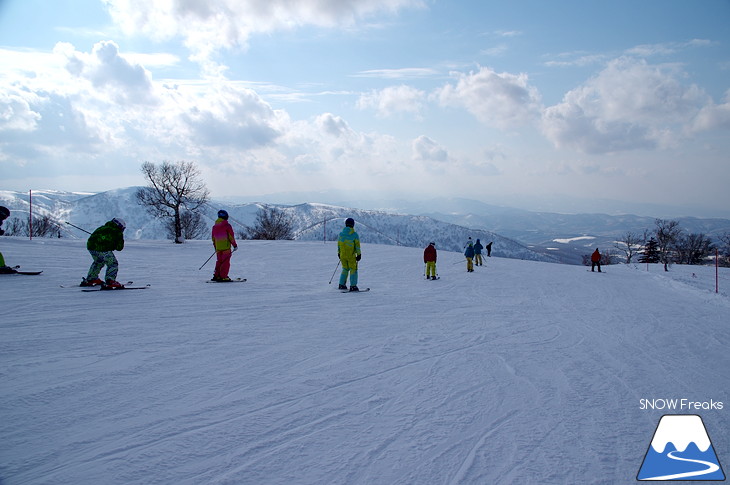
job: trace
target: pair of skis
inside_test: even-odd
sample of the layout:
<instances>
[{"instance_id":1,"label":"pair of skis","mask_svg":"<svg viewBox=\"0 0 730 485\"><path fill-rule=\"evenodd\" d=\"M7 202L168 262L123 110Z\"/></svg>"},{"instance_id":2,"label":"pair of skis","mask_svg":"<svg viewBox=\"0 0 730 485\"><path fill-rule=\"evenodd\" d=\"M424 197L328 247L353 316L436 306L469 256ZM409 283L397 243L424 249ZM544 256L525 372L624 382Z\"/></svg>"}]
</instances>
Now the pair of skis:
<instances>
[{"instance_id":1,"label":"pair of skis","mask_svg":"<svg viewBox=\"0 0 730 485\"><path fill-rule=\"evenodd\" d=\"M132 280L124 283L122 287L112 287L105 285L86 286L74 285L59 285L63 288L80 288L84 292L114 291L125 290L137 290L150 288L151 287L150 283L144 286L128 286L133 284Z\"/></svg>"},{"instance_id":2,"label":"pair of skis","mask_svg":"<svg viewBox=\"0 0 730 485\"><path fill-rule=\"evenodd\" d=\"M0 273L1 274L16 275L14 274L21 275L39 275L44 271L21 271L19 270L20 266L18 265L11 268L14 271L10 273Z\"/></svg>"},{"instance_id":3,"label":"pair of skis","mask_svg":"<svg viewBox=\"0 0 730 485\"><path fill-rule=\"evenodd\" d=\"M352 291L348 289L340 289L339 291L342 293L360 293L369 292L370 290L369 286L368 288L366 288L360 289L356 291Z\"/></svg>"},{"instance_id":4,"label":"pair of skis","mask_svg":"<svg viewBox=\"0 0 730 485\"><path fill-rule=\"evenodd\" d=\"M151 284L148 284L144 286L129 286L113 287L104 285L100 285L92 287L82 287L82 292L99 292L101 291L106 292L126 290L140 290L150 288Z\"/></svg>"}]
</instances>

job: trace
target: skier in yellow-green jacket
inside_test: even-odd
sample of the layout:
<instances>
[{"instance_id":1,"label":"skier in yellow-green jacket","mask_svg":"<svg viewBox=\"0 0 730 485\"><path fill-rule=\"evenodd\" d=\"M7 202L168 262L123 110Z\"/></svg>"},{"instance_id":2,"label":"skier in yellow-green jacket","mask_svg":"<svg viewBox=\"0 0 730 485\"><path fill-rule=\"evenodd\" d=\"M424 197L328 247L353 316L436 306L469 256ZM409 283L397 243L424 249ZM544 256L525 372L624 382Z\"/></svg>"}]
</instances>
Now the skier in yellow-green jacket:
<instances>
[{"instance_id":1,"label":"skier in yellow-green jacket","mask_svg":"<svg viewBox=\"0 0 730 485\"><path fill-rule=\"evenodd\" d=\"M339 289L347 289L346 283L349 274L350 282L350 291L359 291L357 286L358 278L358 263L361 258L361 253L359 236L354 229L355 222L352 218L348 218L345 223L345 228L340 232L338 240L338 256L342 265L342 270L339 282Z\"/></svg>"}]
</instances>

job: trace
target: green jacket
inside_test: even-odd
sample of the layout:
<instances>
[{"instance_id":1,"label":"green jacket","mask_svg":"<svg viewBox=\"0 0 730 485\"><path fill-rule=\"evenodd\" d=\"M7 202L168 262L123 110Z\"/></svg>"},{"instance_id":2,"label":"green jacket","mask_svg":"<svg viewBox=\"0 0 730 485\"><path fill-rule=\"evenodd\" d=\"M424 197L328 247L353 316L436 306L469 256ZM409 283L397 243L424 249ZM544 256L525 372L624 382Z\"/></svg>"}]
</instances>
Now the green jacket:
<instances>
[{"instance_id":1,"label":"green jacket","mask_svg":"<svg viewBox=\"0 0 730 485\"><path fill-rule=\"evenodd\" d=\"M121 251L124 246L123 232L114 222L110 221L96 229L90 236L87 242L87 249L94 251Z\"/></svg>"}]
</instances>

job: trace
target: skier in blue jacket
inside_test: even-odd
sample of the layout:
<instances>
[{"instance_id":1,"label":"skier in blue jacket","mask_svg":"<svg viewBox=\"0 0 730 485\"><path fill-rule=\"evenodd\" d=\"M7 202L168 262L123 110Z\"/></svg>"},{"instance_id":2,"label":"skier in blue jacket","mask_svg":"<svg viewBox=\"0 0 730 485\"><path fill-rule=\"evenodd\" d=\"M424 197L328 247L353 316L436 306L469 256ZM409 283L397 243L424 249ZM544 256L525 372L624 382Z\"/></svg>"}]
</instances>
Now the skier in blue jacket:
<instances>
[{"instance_id":1,"label":"skier in blue jacket","mask_svg":"<svg viewBox=\"0 0 730 485\"><path fill-rule=\"evenodd\" d=\"M470 237L464 254L467 261L467 272L474 272L473 260L475 253L473 244Z\"/></svg>"},{"instance_id":2,"label":"skier in blue jacket","mask_svg":"<svg viewBox=\"0 0 730 485\"><path fill-rule=\"evenodd\" d=\"M477 266L479 266L483 265L482 254L482 249L484 249L483 245L481 244L480 239L477 239L475 244L474 245L475 258L474 261Z\"/></svg>"}]
</instances>

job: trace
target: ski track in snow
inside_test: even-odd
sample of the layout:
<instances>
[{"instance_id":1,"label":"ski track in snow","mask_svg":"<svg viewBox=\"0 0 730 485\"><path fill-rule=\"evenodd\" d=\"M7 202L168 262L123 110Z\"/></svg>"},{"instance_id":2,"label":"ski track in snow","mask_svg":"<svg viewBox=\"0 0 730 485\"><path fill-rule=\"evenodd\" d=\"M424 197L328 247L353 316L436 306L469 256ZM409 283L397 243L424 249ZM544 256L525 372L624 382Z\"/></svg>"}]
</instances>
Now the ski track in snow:
<instances>
[{"instance_id":1,"label":"ski track in snow","mask_svg":"<svg viewBox=\"0 0 730 485\"><path fill-rule=\"evenodd\" d=\"M0 276L3 301L0 317L0 484L91 484L453 484L494 483L627 483L634 480L661 411L639 410L640 398L686 398L729 402L728 295L710 292L715 277L705 268L674 267L668 276L657 267L611 266L606 276L592 274L581 267L495 258L468 274L461 254L439 251L439 281L423 280L422 250L364 244L359 283L374 289L366 295L345 296L327 283L337 263L335 243L242 241L232 260L231 275L249 278L241 285L207 285L214 262L197 271L212 251L208 242L129 241L120 254L120 279L153 286L144 292L86 293L58 286L79 281L91 263L83 241L0 239L7 263L45 271L41 276ZM702 413L712 437L730 436L730 421L722 410ZM730 284L726 269L721 284Z\"/></svg>"}]
</instances>

